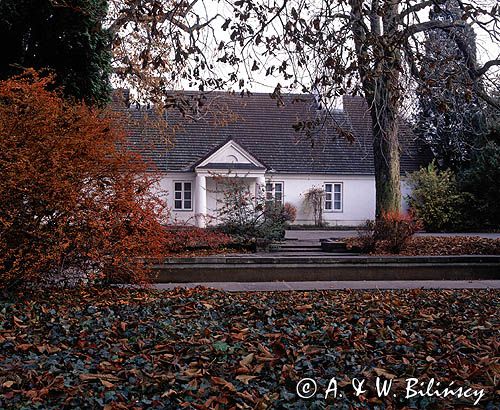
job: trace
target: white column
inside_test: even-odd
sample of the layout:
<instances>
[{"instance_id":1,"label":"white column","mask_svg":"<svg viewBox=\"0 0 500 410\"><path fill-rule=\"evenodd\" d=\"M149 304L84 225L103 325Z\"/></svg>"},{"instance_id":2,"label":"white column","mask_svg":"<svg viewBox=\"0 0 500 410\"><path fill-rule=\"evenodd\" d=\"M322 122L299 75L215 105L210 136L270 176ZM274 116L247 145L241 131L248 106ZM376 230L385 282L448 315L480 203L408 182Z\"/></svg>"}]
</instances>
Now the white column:
<instances>
[{"instance_id":1,"label":"white column","mask_svg":"<svg viewBox=\"0 0 500 410\"><path fill-rule=\"evenodd\" d=\"M205 227L205 217L207 212L206 177L203 175L196 175L195 184L195 189L194 202L195 208L196 226L203 228Z\"/></svg>"}]
</instances>

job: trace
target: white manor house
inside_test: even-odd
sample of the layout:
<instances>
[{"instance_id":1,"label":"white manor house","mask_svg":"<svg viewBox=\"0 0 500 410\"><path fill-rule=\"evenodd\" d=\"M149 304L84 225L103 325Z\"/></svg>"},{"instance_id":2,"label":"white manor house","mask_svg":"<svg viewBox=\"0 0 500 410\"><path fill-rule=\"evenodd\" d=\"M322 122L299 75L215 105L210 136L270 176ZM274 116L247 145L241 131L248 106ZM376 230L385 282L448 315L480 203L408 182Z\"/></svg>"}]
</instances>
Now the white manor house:
<instances>
[{"instance_id":1,"label":"white manor house","mask_svg":"<svg viewBox=\"0 0 500 410\"><path fill-rule=\"evenodd\" d=\"M151 111L127 106L118 109L128 111L134 120L128 125L127 134L132 149L140 151L145 158L153 162L162 175L161 188L168 192L168 200L173 219L202 227L217 223L217 213L221 203L221 185L218 176L243 178L251 191L265 190L268 200L291 204L297 208L296 224L314 224L312 210L305 204L304 193L313 187L322 187L325 192L323 204L323 219L328 225L349 226L358 225L375 216L375 189L371 124L370 114L365 100L360 97L344 96L341 109L327 111L318 105L314 96L306 94L285 94L278 101L267 94L255 93L242 95L233 93L213 92L205 95L194 92L175 92L171 107L166 112L168 125L172 132L172 140L168 144L143 118L156 115ZM411 131L410 126L401 120L400 132L401 150L401 175L414 171L429 162L431 155L429 150ZM403 197L408 191L402 178Z\"/></svg>"}]
</instances>

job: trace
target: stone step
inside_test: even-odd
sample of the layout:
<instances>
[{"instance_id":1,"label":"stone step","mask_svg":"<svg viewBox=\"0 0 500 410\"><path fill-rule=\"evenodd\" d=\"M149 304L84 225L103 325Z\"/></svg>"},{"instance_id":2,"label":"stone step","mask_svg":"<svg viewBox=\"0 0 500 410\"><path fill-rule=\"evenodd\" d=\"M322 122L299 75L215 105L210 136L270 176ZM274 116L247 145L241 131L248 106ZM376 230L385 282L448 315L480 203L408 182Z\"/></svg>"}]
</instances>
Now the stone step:
<instances>
[{"instance_id":1,"label":"stone step","mask_svg":"<svg viewBox=\"0 0 500 410\"><path fill-rule=\"evenodd\" d=\"M319 252L323 252L321 247L319 246L317 247L299 247L295 248L281 247L273 247L269 248L270 252L284 252L303 253L305 252L310 253Z\"/></svg>"},{"instance_id":2,"label":"stone step","mask_svg":"<svg viewBox=\"0 0 500 410\"><path fill-rule=\"evenodd\" d=\"M357 253L341 252L336 253L330 252L326 253L321 251L315 252L304 252L300 255L305 258L316 258L320 259L326 257L351 257L357 256L361 255ZM269 256L284 257L288 258L297 257L297 252L275 250L269 252Z\"/></svg>"},{"instance_id":3,"label":"stone step","mask_svg":"<svg viewBox=\"0 0 500 410\"><path fill-rule=\"evenodd\" d=\"M283 249L320 249L322 248L321 244L296 244L292 245L286 244L276 244L276 247L279 247Z\"/></svg>"}]
</instances>

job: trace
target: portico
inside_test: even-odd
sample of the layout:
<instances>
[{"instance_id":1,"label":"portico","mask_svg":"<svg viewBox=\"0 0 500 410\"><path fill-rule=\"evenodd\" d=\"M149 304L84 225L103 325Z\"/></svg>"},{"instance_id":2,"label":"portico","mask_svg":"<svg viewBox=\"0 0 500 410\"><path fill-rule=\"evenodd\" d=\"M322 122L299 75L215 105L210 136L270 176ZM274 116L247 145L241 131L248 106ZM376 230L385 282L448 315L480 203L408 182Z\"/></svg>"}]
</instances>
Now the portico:
<instances>
[{"instance_id":1,"label":"portico","mask_svg":"<svg viewBox=\"0 0 500 410\"><path fill-rule=\"evenodd\" d=\"M229 140L198 164L194 168L195 172L194 191L194 209L196 226L205 228L208 218L216 218L217 214L219 198L217 196L219 191L217 185L216 178L220 177L229 178L244 178L248 183L250 189L256 193L260 190L265 190L266 182L265 177L266 167L251 154L233 140Z\"/></svg>"}]
</instances>

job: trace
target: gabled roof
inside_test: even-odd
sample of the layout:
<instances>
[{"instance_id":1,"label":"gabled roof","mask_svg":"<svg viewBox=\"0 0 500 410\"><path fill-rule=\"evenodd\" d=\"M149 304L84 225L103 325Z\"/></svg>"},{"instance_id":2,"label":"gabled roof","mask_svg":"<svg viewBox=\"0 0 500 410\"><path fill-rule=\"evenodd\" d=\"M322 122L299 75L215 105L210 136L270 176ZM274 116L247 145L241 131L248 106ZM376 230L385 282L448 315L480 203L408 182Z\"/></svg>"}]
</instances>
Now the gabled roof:
<instances>
[{"instance_id":1,"label":"gabled roof","mask_svg":"<svg viewBox=\"0 0 500 410\"><path fill-rule=\"evenodd\" d=\"M130 108L114 108L127 111L132 118L127 127L128 136L131 149L140 151L146 159L153 160L160 171L191 171L231 139L262 165L279 173L301 173L374 175L371 120L365 100L359 97L344 97L343 110L326 111L318 109L314 97L306 94L283 94L281 103L262 92L245 95L221 92L213 92L205 96L195 92L176 92L181 101L186 101L168 109L167 118L169 126L176 131L171 145L165 143L164 139L158 137L159 133L145 124L144 116L154 116L153 111ZM430 151L411 131L409 125L402 121L400 129L401 153L401 173L416 170L430 160ZM345 130L353 135L354 141L350 143L340 130Z\"/></svg>"},{"instance_id":2,"label":"gabled roof","mask_svg":"<svg viewBox=\"0 0 500 410\"><path fill-rule=\"evenodd\" d=\"M197 169L256 169L265 170L266 168L263 163L250 153L233 139L232 138L227 141L199 160L193 167Z\"/></svg>"}]
</instances>

